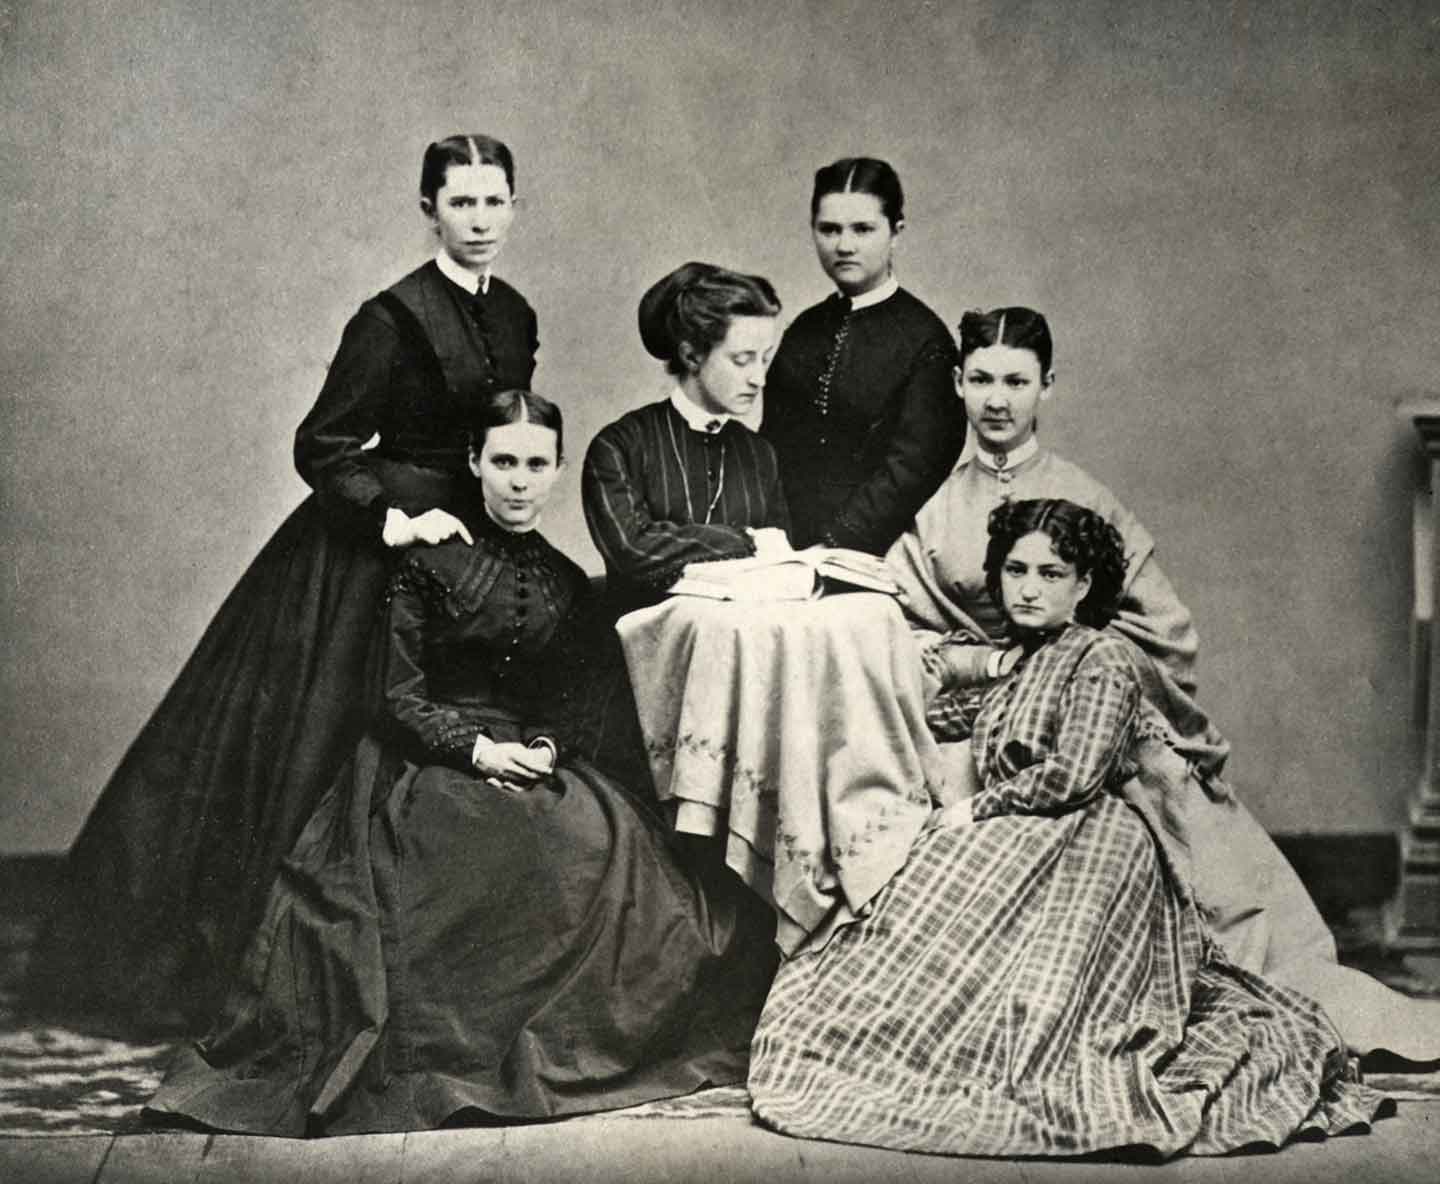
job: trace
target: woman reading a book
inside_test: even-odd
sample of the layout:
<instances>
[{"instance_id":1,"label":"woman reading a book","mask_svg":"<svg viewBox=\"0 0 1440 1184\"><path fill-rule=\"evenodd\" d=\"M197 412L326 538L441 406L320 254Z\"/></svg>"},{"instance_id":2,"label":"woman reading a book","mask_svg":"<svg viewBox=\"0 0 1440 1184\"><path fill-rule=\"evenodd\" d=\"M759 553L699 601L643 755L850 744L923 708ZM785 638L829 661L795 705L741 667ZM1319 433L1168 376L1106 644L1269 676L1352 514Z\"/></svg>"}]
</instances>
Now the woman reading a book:
<instances>
[{"instance_id":1,"label":"woman reading a book","mask_svg":"<svg viewBox=\"0 0 1440 1184\"><path fill-rule=\"evenodd\" d=\"M1423 1059L1440 1055L1440 1022L1373 980L1337 965L1334 940L1292 868L1222 775L1230 746L1194 699L1198 639L1190 614L1161 569L1149 531L1100 482L1040 444L1037 434L1038 409L1055 391L1052 335L1043 315L1027 307L968 312L959 324L960 362L953 381L975 435L975 454L957 467L887 554L911 628L922 649L927 721L941 742L964 738L974 706L990 687L1006 677L1021 653L1011 620L989 594L985 562L988 540L982 525L997 506L1022 498L1065 498L1098 514L1117 530L1124 546L1125 572L1106 631L1124 641L1143 691L1133 748L1138 773L1121 788L1154 822L1176 861L1191 867L1196 895L1215 934L1238 964L1280 979L1322 1002L1356 1048L1384 1047Z\"/></svg>"},{"instance_id":2,"label":"woman reading a book","mask_svg":"<svg viewBox=\"0 0 1440 1184\"><path fill-rule=\"evenodd\" d=\"M903 617L888 597L835 597L798 610L793 603L734 605L675 595L687 569L743 558L788 560L787 514L772 447L734 419L752 409L764 386L780 304L766 280L689 262L654 284L639 305L641 339L677 382L668 398L631 412L596 435L584 464L584 509L621 610L618 628L626 653L594 664L609 673L596 761L634 781L650 774L698 863L723 861L776 906L779 943L788 950L854 913L896 869L929 813L939 755L925 728L919 675ZM782 565L800 578L799 594L808 596L817 574L807 562ZM786 582L773 567L756 573L767 600Z\"/></svg>"},{"instance_id":3,"label":"woman reading a book","mask_svg":"<svg viewBox=\"0 0 1440 1184\"><path fill-rule=\"evenodd\" d=\"M954 721L973 741L980 787L936 816L866 915L820 950L782 964L757 1030L748 1087L758 1117L787 1134L920 1151L979 1156L1072 1156L1127 1147L1147 1147L1159 1155L1219 1154L1257 1143L1278 1146L1298 1133L1335 1134L1367 1123L1382 1110L1383 1096L1352 1079L1341 1035L1315 1002L1233 965L1145 820L1119 790L1130 773L1144 692L1125 640L1105 628L1117 609L1126 577L1126 544L1103 517L1066 500L1040 499L1004 503L992 513L983 571L1019 654L1013 669Z\"/></svg>"},{"instance_id":4,"label":"woman reading a book","mask_svg":"<svg viewBox=\"0 0 1440 1184\"><path fill-rule=\"evenodd\" d=\"M638 310L640 337L648 353L664 362L676 385L668 398L631 411L596 434L586 454L582 480L583 507L590 533L603 558L616 608L632 608L658 600L692 562L788 552L788 515L773 448L736 419L753 410L764 388L766 372L776 347L780 301L767 279L692 261L667 274L645 293Z\"/></svg>"}]
</instances>

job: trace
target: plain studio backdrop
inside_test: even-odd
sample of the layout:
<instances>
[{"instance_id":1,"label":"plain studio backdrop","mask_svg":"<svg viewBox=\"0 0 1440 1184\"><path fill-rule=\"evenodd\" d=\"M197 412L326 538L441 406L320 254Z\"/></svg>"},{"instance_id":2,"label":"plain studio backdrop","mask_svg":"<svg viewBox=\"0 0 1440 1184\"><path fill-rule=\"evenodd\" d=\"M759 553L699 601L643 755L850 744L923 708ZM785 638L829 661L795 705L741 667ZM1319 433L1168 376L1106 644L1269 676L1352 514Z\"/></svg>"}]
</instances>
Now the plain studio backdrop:
<instances>
[{"instance_id":1,"label":"plain studio backdrop","mask_svg":"<svg viewBox=\"0 0 1440 1184\"><path fill-rule=\"evenodd\" d=\"M967 307L1030 303L1053 318L1059 393L1043 414L1042 438L1107 482L1147 525L1202 634L1201 698L1233 743L1232 778L1266 825L1278 831L1376 831L1397 826L1418 765L1410 728L1410 512L1419 448L1392 408L1397 397L1435 392L1440 363L1440 6L1433 3L941 0L344 3L12 0L0 5L0 392L3 396L4 707L0 773L0 852L62 850L225 595L305 489L290 467L291 433L314 399L345 322L361 300L425 260L433 249L415 200L425 143L451 132L493 132L515 149L522 207L499 268L538 309L542 344L536 387L564 405L571 467L547 520L547 534L592 570L599 567L579 513L578 463L597 428L666 388L638 341L633 310L644 286L686 258L768 274L792 315L827 292L806 229L812 171L841 154L887 157L906 184L908 223L897 254L900 279L953 325Z\"/></svg>"}]
</instances>

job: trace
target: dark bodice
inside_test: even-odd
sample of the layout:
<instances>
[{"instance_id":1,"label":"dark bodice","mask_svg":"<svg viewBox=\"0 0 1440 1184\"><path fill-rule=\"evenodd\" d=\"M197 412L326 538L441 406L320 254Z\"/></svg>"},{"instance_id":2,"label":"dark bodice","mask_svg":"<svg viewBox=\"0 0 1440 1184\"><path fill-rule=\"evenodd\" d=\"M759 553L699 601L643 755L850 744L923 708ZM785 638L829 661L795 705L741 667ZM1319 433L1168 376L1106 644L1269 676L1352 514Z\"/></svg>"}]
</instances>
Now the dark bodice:
<instances>
[{"instance_id":1,"label":"dark bodice","mask_svg":"<svg viewBox=\"0 0 1440 1184\"><path fill-rule=\"evenodd\" d=\"M944 324L928 307L902 288L886 300L855 312L836 296L803 311L786 332L767 378L763 433L777 451L797 547L823 541L883 553L952 468L964 441L964 409L953 388L954 345Z\"/></svg>"},{"instance_id":2,"label":"dark bodice","mask_svg":"<svg viewBox=\"0 0 1440 1184\"><path fill-rule=\"evenodd\" d=\"M429 758L466 767L479 733L504 742L564 731L569 622L589 584L582 570L536 533L511 534L481 515L470 517L474 547L458 541L410 551L391 581L381 685L386 715L410 743L418 743Z\"/></svg>"},{"instance_id":3,"label":"dark bodice","mask_svg":"<svg viewBox=\"0 0 1440 1184\"><path fill-rule=\"evenodd\" d=\"M498 278L491 278L488 292L471 296L445 277L433 260L363 304L348 324L316 404L296 432L295 457L298 470L339 518L356 522L377 534L389 505L415 514L438 505L448 507L457 477L464 479L470 413L477 399L489 392L530 385L538 342L535 315L521 295ZM378 445L366 447L378 435Z\"/></svg>"},{"instance_id":4,"label":"dark bodice","mask_svg":"<svg viewBox=\"0 0 1440 1184\"><path fill-rule=\"evenodd\" d=\"M755 550L746 528L788 528L789 520L774 451L768 443L734 420L712 435L692 430L667 399L633 410L600 430L588 448L582 472L582 497L587 524L617 594L637 604L652 600L679 576L687 563L746 556Z\"/></svg>"}]
</instances>

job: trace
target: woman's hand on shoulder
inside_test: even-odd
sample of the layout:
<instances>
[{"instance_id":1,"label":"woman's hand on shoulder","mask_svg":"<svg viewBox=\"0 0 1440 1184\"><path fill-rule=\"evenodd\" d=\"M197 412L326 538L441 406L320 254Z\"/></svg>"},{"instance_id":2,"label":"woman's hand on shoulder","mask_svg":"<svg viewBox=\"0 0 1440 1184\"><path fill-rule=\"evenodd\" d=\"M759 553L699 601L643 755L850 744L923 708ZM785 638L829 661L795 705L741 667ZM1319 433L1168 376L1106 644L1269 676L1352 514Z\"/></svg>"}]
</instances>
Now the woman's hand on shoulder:
<instances>
[{"instance_id":1,"label":"woman's hand on shoulder","mask_svg":"<svg viewBox=\"0 0 1440 1184\"><path fill-rule=\"evenodd\" d=\"M392 506L387 512L381 538L386 546L397 548L410 546L420 543L435 545L454 537L462 538L467 544L473 545L473 537L463 522L448 512L435 507L413 518L398 508Z\"/></svg>"}]
</instances>

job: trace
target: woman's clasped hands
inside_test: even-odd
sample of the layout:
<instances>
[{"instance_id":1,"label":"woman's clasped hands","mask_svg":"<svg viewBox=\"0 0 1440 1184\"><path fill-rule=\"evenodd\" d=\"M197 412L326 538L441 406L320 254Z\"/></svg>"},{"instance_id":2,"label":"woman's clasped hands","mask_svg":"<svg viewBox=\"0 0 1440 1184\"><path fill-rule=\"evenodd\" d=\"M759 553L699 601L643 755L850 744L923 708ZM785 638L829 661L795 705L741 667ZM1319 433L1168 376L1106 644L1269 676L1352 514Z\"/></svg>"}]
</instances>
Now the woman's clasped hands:
<instances>
[{"instance_id":1,"label":"woman's clasped hands","mask_svg":"<svg viewBox=\"0 0 1440 1184\"><path fill-rule=\"evenodd\" d=\"M537 740L528 745L516 742L498 742L482 736L477 740L472 756L472 763L487 783L495 787L516 792L526 792L541 779L553 773L556 759L556 750L553 744L544 740Z\"/></svg>"}]
</instances>

